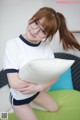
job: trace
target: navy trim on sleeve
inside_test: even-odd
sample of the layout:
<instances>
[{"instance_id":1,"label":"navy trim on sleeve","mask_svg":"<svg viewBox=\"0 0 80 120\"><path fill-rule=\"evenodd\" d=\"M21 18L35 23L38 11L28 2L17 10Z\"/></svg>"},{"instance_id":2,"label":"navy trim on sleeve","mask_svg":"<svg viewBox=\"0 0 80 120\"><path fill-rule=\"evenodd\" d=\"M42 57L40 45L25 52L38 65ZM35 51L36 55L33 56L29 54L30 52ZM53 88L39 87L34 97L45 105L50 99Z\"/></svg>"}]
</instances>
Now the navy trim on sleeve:
<instances>
[{"instance_id":1,"label":"navy trim on sleeve","mask_svg":"<svg viewBox=\"0 0 80 120\"><path fill-rule=\"evenodd\" d=\"M5 73L13 73L17 72L18 74L19 70L15 69L5 69L5 71L4 69Z\"/></svg>"}]
</instances>

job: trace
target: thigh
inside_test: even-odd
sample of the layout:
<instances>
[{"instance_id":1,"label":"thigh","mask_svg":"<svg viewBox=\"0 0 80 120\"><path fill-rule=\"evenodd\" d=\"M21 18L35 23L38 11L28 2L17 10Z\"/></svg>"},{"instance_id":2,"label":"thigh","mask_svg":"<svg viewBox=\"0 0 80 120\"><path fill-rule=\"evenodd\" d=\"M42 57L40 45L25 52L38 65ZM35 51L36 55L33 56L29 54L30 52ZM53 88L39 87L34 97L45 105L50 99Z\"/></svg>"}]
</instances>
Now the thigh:
<instances>
[{"instance_id":1,"label":"thigh","mask_svg":"<svg viewBox=\"0 0 80 120\"><path fill-rule=\"evenodd\" d=\"M44 92L40 92L39 95L32 101L34 102L41 106L45 108L46 110L50 111L54 112L52 111L57 111L59 107L58 103L46 92L42 91Z\"/></svg>"},{"instance_id":2,"label":"thigh","mask_svg":"<svg viewBox=\"0 0 80 120\"><path fill-rule=\"evenodd\" d=\"M19 106L12 105L14 111L20 120L37 120L37 118L31 107L27 104L23 105L19 105Z\"/></svg>"}]
</instances>

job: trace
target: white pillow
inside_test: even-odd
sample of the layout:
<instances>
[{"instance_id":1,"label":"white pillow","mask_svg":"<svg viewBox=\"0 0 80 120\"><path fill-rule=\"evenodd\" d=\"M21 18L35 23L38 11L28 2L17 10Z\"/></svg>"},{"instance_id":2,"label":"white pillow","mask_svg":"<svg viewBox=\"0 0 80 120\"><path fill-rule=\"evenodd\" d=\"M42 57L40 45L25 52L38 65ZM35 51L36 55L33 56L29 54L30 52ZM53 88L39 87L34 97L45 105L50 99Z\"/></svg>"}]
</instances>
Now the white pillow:
<instances>
[{"instance_id":1,"label":"white pillow","mask_svg":"<svg viewBox=\"0 0 80 120\"><path fill-rule=\"evenodd\" d=\"M1 88L0 89L0 112L7 112L11 109L11 105L9 101L9 99L10 89L8 85L6 85Z\"/></svg>"},{"instance_id":2,"label":"white pillow","mask_svg":"<svg viewBox=\"0 0 80 120\"><path fill-rule=\"evenodd\" d=\"M54 78L58 77L68 69L74 62L74 60L70 60L62 59L55 58L53 59L45 59L33 60L24 65L20 71L19 70L19 75L21 79L26 81L28 82L37 83L41 83L39 84L47 82L54 79Z\"/></svg>"}]
</instances>

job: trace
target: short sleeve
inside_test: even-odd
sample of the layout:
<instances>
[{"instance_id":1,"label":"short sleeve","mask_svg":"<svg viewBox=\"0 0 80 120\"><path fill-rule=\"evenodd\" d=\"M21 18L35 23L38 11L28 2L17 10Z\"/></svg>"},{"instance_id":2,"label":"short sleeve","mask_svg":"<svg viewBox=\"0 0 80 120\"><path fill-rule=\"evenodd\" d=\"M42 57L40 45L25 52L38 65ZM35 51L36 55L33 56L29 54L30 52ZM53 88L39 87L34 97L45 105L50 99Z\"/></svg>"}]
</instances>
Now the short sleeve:
<instances>
[{"instance_id":1,"label":"short sleeve","mask_svg":"<svg viewBox=\"0 0 80 120\"><path fill-rule=\"evenodd\" d=\"M18 72L19 68L18 58L18 54L17 50L18 52L17 48L18 49L15 43L11 40L9 40L6 45L4 54L3 63L3 67L6 73L11 72Z\"/></svg>"}]
</instances>

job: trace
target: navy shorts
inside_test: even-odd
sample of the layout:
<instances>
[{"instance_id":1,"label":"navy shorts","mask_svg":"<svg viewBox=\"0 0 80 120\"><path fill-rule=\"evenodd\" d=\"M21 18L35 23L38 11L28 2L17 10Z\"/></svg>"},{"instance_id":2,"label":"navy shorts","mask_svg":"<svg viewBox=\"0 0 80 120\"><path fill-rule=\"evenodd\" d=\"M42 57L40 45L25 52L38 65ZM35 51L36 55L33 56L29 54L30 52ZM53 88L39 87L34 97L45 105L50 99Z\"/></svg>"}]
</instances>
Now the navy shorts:
<instances>
[{"instance_id":1,"label":"navy shorts","mask_svg":"<svg viewBox=\"0 0 80 120\"><path fill-rule=\"evenodd\" d=\"M36 98L40 92L37 92L37 93L30 97L26 99L20 100L16 100L16 99L12 97L14 96L10 93L9 99L10 97L10 103L13 105L19 105L28 104Z\"/></svg>"}]
</instances>

